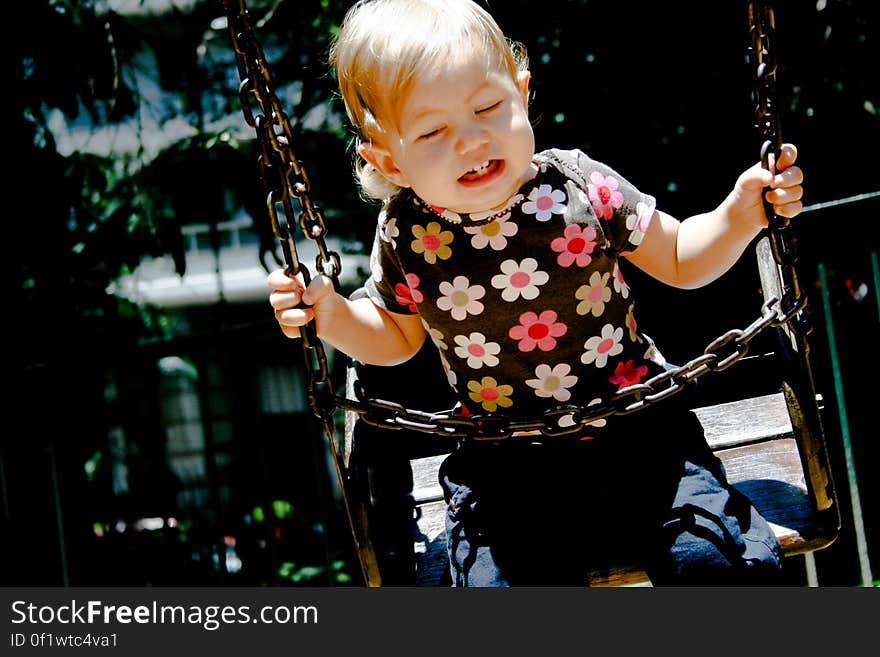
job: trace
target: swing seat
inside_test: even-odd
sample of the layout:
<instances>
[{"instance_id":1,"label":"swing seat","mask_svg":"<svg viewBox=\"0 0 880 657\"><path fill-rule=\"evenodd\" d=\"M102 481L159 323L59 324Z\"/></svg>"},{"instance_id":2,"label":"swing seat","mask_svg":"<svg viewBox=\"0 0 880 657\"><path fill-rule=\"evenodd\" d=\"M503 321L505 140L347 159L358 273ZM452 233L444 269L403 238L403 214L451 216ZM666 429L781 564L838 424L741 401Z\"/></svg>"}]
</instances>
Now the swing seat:
<instances>
[{"instance_id":1,"label":"swing seat","mask_svg":"<svg viewBox=\"0 0 880 657\"><path fill-rule=\"evenodd\" d=\"M823 549L836 539L840 523L827 466L795 392L785 382L779 387L766 386L755 396L714 403L714 397L730 396L729 390L749 390L753 395L757 384L770 380L763 371L772 355L744 357L736 367L713 376L722 377L721 392L712 387L699 397L713 402L693 409L703 426L708 444L725 465L730 482L747 495L770 523L787 557ZM344 456L349 474L368 502L371 533L384 586L441 586L449 583L444 525L446 506L437 477L439 465L454 446L450 439L407 429L391 430L368 425L351 412L346 417ZM454 402L433 347L428 341L419 353L407 362L390 368L351 363L347 371L350 394L356 380L369 396L435 412L452 407ZM609 563L598 566L591 575L590 586L622 586L647 582L647 576L637 563Z\"/></svg>"}]
</instances>

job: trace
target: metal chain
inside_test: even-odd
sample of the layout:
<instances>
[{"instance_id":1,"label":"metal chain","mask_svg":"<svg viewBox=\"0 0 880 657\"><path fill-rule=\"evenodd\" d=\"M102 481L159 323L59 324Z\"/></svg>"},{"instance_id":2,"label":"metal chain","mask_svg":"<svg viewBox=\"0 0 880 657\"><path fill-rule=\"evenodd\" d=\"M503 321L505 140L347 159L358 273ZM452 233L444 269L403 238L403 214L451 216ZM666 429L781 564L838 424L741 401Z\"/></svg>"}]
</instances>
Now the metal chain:
<instances>
[{"instance_id":1,"label":"metal chain","mask_svg":"<svg viewBox=\"0 0 880 657\"><path fill-rule=\"evenodd\" d=\"M299 262L294 236L297 221L304 234L317 243L319 252L316 259L316 270L330 277L336 290L340 290L338 276L341 270L341 261L338 254L328 249L325 241L326 223L320 208L313 203L310 194L310 182L305 168L295 155L292 147L293 137L289 119L278 98L260 45L253 33L249 15L244 0L223 0L228 29L241 81L239 95L245 120L256 132L261 151L259 162L260 175L267 196L266 205L273 231L280 243L289 277L301 274L307 286L311 279L309 270ZM301 328L301 345L308 376L307 395L311 411L320 420L332 454L334 466L364 582L370 587L381 586L382 580L368 525L365 502L344 470L334 438L334 410L336 406L326 353L312 323ZM298 218L291 199L296 199L300 209ZM278 213L279 205L283 216L283 222Z\"/></svg>"},{"instance_id":2,"label":"metal chain","mask_svg":"<svg viewBox=\"0 0 880 657\"><path fill-rule=\"evenodd\" d=\"M762 141L760 153L762 166L770 171L781 152L783 142L777 105L776 88L777 64L775 45L775 15L770 3L763 0L749 0L748 5L748 16L750 28L751 45L747 52L753 68L755 111L755 123ZM793 313L792 326L797 328L797 333L806 334L812 329L806 306L801 303L802 294L796 269L798 259L789 219L776 215L771 204L764 199L764 209L771 229L767 234L774 259L781 269L782 279L788 286L779 304L786 314L797 305L803 306L799 312Z\"/></svg>"},{"instance_id":3,"label":"metal chain","mask_svg":"<svg viewBox=\"0 0 880 657\"><path fill-rule=\"evenodd\" d=\"M270 72L260 44L253 32L249 14L244 0L224 0L229 33L241 81L238 92L245 121L255 129L261 150L259 170L266 194L266 207L273 231L281 246L288 276L301 274L307 286L311 280L310 270L299 261L295 242L296 222L304 235L317 244L316 270L330 277L337 291L341 289L338 279L341 269L341 260L338 253L329 249L324 238L328 231L323 213L311 198L311 184L305 167L297 158L293 149L293 135L289 118L275 92ZM334 408L333 389L325 350L315 331L314 324L301 327L303 355L308 369L308 399L312 412L326 423L331 423ZM300 210L298 218L291 199L296 199ZM279 207L284 218L279 217Z\"/></svg>"},{"instance_id":4,"label":"metal chain","mask_svg":"<svg viewBox=\"0 0 880 657\"><path fill-rule=\"evenodd\" d=\"M797 278L795 247L787 220L775 216L771 206L767 212L773 256L780 270L783 296L770 298L762 305L759 317L744 329L729 330L708 344L700 355L679 367L664 372L644 382L623 388L603 401L587 406L573 404L554 407L535 420L515 420L495 414L464 417L414 410L394 402L369 398L361 386L355 385L355 399L334 395L323 348L312 323L301 328L309 378L309 403L314 413L328 425L335 409L352 412L369 425L391 430L405 429L444 436L453 439L500 440L531 432L550 438L577 433L583 426L611 416L631 414L673 396L705 374L726 369L747 355L750 342L767 328L787 325L797 335L809 329L802 319L807 302ZM229 29L242 81L239 93L246 122L256 129L262 148L260 170L267 188L267 206L274 231L281 244L289 276L301 273L308 285L309 271L298 261L294 239L292 197L297 199L301 209L299 224L304 235L318 244L317 269L330 277L339 290L340 258L325 245L326 226L322 213L312 200L306 167L294 156L292 135L287 116L275 94L263 53L253 34L244 1L223 0L228 12ZM770 154L781 149L779 122L775 104L775 76L776 72L772 10L763 2L749 2L752 43L749 53L755 66L757 124L764 141L761 151L763 166L770 168ZM286 222L279 221L276 208L280 203ZM255 114L250 101L258 103L261 114ZM559 426L562 417L569 417L566 426Z\"/></svg>"}]
</instances>

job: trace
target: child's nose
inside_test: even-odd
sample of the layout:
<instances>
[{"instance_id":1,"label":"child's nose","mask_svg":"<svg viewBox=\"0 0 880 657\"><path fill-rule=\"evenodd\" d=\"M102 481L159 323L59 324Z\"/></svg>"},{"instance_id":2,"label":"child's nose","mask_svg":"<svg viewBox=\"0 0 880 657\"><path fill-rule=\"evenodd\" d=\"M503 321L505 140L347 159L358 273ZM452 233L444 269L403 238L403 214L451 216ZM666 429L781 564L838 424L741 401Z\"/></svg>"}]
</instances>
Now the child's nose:
<instances>
[{"instance_id":1,"label":"child's nose","mask_svg":"<svg viewBox=\"0 0 880 657\"><path fill-rule=\"evenodd\" d=\"M460 129L456 143L456 152L460 155L467 155L485 146L488 142L488 136L485 130L480 126L475 124L466 126Z\"/></svg>"}]
</instances>

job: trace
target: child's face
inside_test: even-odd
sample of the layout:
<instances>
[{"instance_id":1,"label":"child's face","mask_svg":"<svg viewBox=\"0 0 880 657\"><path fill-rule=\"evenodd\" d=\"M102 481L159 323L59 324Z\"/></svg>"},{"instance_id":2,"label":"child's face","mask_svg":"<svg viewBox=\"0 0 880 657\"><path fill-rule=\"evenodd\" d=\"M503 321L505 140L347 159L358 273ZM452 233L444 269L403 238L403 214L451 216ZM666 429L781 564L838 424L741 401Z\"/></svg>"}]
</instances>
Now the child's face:
<instances>
[{"instance_id":1,"label":"child's face","mask_svg":"<svg viewBox=\"0 0 880 657\"><path fill-rule=\"evenodd\" d=\"M478 57L461 57L459 62L446 62L434 76L416 82L400 107L397 128L388 130L381 141L363 145L361 153L388 178L402 187L411 187L417 195L429 204L459 212L472 213L499 209L533 173L531 163L534 153L534 135L528 119L527 102L529 76L526 71L514 80L507 71L493 69L487 72L485 60Z\"/></svg>"}]
</instances>

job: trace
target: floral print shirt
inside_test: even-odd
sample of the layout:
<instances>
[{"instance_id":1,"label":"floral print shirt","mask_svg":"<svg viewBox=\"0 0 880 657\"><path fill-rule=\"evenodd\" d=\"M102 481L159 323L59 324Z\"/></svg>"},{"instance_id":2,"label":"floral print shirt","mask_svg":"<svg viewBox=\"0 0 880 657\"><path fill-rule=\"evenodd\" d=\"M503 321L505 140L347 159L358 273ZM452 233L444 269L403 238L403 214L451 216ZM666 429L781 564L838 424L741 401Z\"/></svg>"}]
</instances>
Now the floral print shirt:
<instances>
[{"instance_id":1,"label":"floral print shirt","mask_svg":"<svg viewBox=\"0 0 880 657\"><path fill-rule=\"evenodd\" d=\"M538 418L547 409L566 404L586 405L604 400L616 390L651 377L662 369L663 357L637 326L633 293L622 277L617 258L638 248L654 212L655 198L642 193L607 166L589 158L582 152L553 149L535 155L538 175L524 184L501 212L466 215L427 205L407 188L387 202L381 213L371 258L371 275L364 288L376 304L394 313L418 313L438 350L449 380L467 414L501 413L512 418Z\"/></svg>"}]
</instances>

